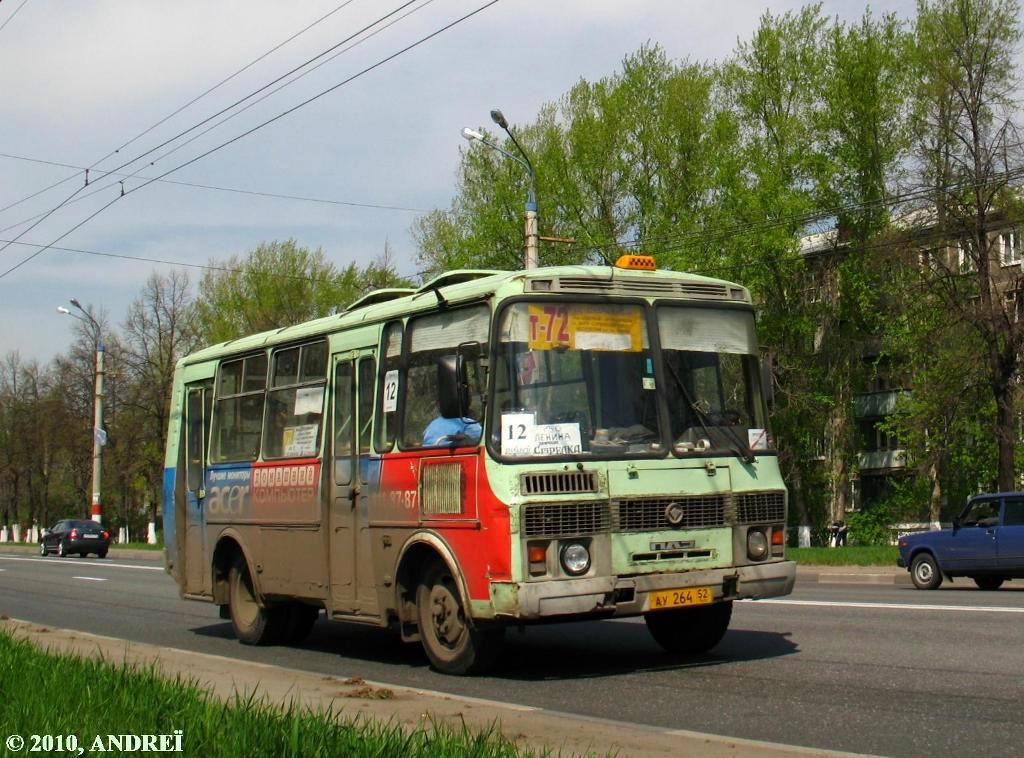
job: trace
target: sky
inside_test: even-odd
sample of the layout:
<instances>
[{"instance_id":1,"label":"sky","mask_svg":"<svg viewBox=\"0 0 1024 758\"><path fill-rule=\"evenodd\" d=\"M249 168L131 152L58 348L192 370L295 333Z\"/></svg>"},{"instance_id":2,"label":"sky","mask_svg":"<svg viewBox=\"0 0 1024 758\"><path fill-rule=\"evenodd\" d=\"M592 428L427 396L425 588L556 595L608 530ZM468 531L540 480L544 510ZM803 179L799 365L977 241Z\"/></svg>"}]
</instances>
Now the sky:
<instances>
[{"instance_id":1,"label":"sky","mask_svg":"<svg viewBox=\"0 0 1024 758\"><path fill-rule=\"evenodd\" d=\"M722 61L754 31L762 13L799 9L800 2L692 2L676 0L500 0L470 18L384 63L406 47L486 4L487 0L306 0L289 3L267 0L75 0L0 0L0 356L16 350L24 360L49 361L73 341L73 321L55 310L73 298L102 312L117 327L153 271L169 272L174 266L61 250L57 247L201 265L246 253L263 242L293 238L304 247L321 248L335 266L366 265L389 246L400 274L417 274L416 249L409 229L422 212L450 206L465 126L494 129L488 111L499 106L512 124L532 122L543 104L555 101L581 78L593 80L616 73L623 58L647 43L658 43L673 60ZM259 93L268 97L220 125L219 112L350 37L333 60L275 92L289 77ZM859 2L824 2L824 14L855 21L867 7ZM872 12L912 17L913 0L887 0L872 5ZM246 191L234 192L144 180L161 175L235 138L230 144L163 177L174 182ZM236 137L338 84L338 88L242 138ZM5 243L21 233L19 243L56 246L26 260L41 247ZM268 55L276 47L326 15L324 19ZM203 270L185 267L195 284ZM278 198L266 194L312 198L326 202ZM92 167L88 187L79 168ZM103 171L120 171L129 177L104 176ZM388 13L388 19L359 34Z\"/></svg>"}]
</instances>

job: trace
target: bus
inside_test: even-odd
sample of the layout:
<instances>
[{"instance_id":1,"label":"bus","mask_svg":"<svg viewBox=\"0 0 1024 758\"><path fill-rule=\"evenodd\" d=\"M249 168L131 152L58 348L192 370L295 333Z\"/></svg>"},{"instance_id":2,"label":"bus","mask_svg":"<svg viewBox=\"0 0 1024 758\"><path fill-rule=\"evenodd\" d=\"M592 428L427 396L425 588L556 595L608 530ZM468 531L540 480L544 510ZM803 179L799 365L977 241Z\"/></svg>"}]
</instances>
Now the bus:
<instances>
[{"instance_id":1,"label":"bus","mask_svg":"<svg viewBox=\"0 0 1024 758\"><path fill-rule=\"evenodd\" d=\"M785 560L787 497L767 419L771 385L760 362L749 290L727 281L657 269L651 257L623 255L613 266L568 266L515 271L456 270L416 288L375 290L335 315L210 346L180 360L176 366L162 490L167 567L183 598L215 603L243 644L289 644L303 640L323 609L328 619L397 629L406 642L420 642L433 668L451 674L484 671L500 656L503 633L510 625L643 616L655 641L673 655L698 655L718 644L728 628L734 600L786 595L794 587L795 562Z\"/></svg>"}]
</instances>

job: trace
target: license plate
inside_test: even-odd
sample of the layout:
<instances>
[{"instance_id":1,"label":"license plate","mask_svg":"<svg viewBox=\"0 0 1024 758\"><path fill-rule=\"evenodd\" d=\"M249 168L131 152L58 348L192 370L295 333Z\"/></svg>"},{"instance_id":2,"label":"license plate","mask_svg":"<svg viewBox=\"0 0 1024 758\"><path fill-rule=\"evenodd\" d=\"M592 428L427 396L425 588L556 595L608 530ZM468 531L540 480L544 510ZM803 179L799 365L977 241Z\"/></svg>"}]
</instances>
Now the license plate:
<instances>
[{"instance_id":1,"label":"license plate","mask_svg":"<svg viewBox=\"0 0 1024 758\"><path fill-rule=\"evenodd\" d=\"M713 602L713 593L711 587L693 587L689 588L665 590L649 593L648 610L652 611L697 605L709 604Z\"/></svg>"}]
</instances>

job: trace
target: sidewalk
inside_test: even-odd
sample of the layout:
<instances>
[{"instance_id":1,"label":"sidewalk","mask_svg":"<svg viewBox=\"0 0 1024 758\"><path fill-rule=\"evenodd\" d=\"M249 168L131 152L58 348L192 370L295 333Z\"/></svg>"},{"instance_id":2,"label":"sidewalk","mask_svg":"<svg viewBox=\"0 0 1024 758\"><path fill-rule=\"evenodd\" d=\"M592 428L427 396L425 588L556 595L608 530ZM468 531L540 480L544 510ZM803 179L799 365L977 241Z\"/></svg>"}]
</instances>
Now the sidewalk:
<instances>
[{"instance_id":1,"label":"sidewalk","mask_svg":"<svg viewBox=\"0 0 1024 758\"><path fill-rule=\"evenodd\" d=\"M236 695L286 707L289 703L344 718L364 719L401 725L407 729L420 729L433 722L480 732L495 728L520 747L567 756L618 755L627 758L634 756L693 756L701 758L736 758L849 756L853 754L820 749L619 722L510 703L364 680L341 671L333 676L260 663L45 626L0 616L0 630L31 642L42 649L93 657L100 655L108 661L142 666L155 665L165 676L189 681L229 703ZM711 720L707 728L726 730L729 725Z\"/></svg>"}]
</instances>

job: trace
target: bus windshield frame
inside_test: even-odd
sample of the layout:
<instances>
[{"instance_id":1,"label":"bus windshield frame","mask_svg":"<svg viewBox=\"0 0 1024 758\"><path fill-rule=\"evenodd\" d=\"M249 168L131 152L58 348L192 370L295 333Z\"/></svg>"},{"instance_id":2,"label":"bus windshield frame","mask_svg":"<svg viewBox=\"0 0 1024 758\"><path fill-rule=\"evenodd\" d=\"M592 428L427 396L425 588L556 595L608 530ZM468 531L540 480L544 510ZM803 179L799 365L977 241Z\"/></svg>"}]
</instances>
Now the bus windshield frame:
<instances>
[{"instance_id":1,"label":"bus windshield frame","mask_svg":"<svg viewBox=\"0 0 1024 758\"><path fill-rule=\"evenodd\" d=\"M513 298L505 302L494 317L488 410L487 448L494 459L506 463L663 458L670 453L681 458L735 455L750 463L754 455L775 454L767 425L767 412L761 389L753 309L747 304L697 303L674 300L596 299Z\"/></svg>"}]
</instances>

